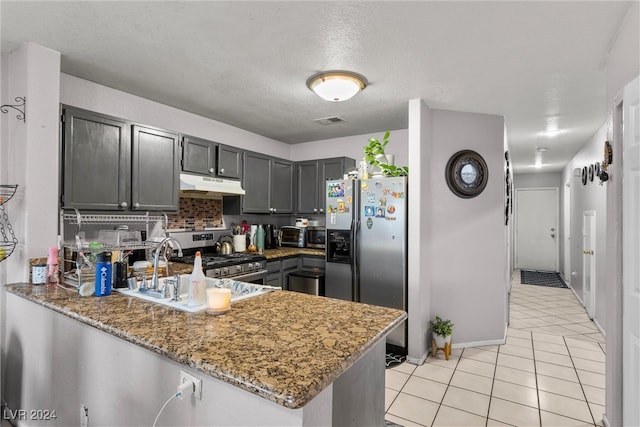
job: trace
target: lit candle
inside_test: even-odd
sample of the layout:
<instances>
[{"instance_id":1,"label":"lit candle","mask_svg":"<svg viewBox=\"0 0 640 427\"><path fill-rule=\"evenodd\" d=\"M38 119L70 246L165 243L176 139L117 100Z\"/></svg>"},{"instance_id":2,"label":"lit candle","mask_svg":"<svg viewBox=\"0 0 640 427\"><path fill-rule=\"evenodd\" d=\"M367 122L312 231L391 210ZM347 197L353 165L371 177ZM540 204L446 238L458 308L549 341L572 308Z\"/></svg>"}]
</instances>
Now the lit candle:
<instances>
[{"instance_id":1,"label":"lit candle","mask_svg":"<svg viewBox=\"0 0 640 427\"><path fill-rule=\"evenodd\" d=\"M209 310L218 311L227 310L230 308L231 296L231 290L227 288L210 288L206 290L207 296L207 307Z\"/></svg>"}]
</instances>

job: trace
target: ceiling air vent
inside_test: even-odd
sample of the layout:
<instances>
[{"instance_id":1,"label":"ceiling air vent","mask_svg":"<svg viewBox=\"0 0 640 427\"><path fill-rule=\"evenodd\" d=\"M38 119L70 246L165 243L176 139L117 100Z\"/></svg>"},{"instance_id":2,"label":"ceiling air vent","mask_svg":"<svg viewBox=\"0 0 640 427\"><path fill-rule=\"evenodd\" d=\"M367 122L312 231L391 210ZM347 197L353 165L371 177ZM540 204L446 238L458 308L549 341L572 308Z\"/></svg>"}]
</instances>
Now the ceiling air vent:
<instances>
[{"instance_id":1,"label":"ceiling air vent","mask_svg":"<svg viewBox=\"0 0 640 427\"><path fill-rule=\"evenodd\" d=\"M330 116L332 117L328 117L316 119L314 121L318 123L326 125L343 122L346 122L346 120L338 116Z\"/></svg>"}]
</instances>

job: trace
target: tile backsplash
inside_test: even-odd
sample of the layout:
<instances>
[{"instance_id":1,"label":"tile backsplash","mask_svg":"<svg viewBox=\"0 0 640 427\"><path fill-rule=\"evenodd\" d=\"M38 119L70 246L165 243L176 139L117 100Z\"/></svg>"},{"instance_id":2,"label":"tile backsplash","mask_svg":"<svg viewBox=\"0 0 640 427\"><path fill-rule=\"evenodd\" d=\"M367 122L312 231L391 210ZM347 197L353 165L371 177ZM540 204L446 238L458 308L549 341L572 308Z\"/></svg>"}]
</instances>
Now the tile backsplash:
<instances>
[{"instance_id":1,"label":"tile backsplash","mask_svg":"<svg viewBox=\"0 0 640 427\"><path fill-rule=\"evenodd\" d=\"M222 206L222 200L218 199L209 199L187 198L181 197L180 201L178 214L168 215L168 229L189 229L200 230L211 227L220 227L223 225Z\"/></svg>"}]
</instances>

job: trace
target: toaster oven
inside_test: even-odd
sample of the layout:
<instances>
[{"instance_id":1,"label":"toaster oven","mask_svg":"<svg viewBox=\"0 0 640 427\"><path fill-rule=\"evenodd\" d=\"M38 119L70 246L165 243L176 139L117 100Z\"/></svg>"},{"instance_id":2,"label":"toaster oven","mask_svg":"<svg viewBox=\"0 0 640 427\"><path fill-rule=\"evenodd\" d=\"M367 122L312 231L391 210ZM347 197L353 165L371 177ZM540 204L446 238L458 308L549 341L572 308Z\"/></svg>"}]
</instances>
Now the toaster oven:
<instances>
[{"instance_id":1,"label":"toaster oven","mask_svg":"<svg viewBox=\"0 0 640 427\"><path fill-rule=\"evenodd\" d=\"M291 226L281 226L280 229L280 245L283 246L301 247L301 248L306 246L306 228L297 227Z\"/></svg>"}]
</instances>

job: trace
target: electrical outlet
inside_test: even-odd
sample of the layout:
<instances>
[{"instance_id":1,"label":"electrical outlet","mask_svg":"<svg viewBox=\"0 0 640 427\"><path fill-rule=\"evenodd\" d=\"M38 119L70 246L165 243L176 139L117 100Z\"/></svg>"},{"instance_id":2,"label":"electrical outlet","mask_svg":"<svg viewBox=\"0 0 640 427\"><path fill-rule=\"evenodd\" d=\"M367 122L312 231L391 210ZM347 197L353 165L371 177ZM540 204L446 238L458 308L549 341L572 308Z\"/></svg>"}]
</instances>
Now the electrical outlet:
<instances>
[{"instance_id":1,"label":"electrical outlet","mask_svg":"<svg viewBox=\"0 0 640 427\"><path fill-rule=\"evenodd\" d=\"M186 381L192 381L195 386L194 395L196 399L201 400L202 396L202 381L194 376L190 374L185 371L181 371L180 376L179 383L182 384Z\"/></svg>"},{"instance_id":2,"label":"electrical outlet","mask_svg":"<svg viewBox=\"0 0 640 427\"><path fill-rule=\"evenodd\" d=\"M89 420L88 413L88 407L83 404L81 404L80 417L80 427L88 427Z\"/></svg>"}]
</instances>

